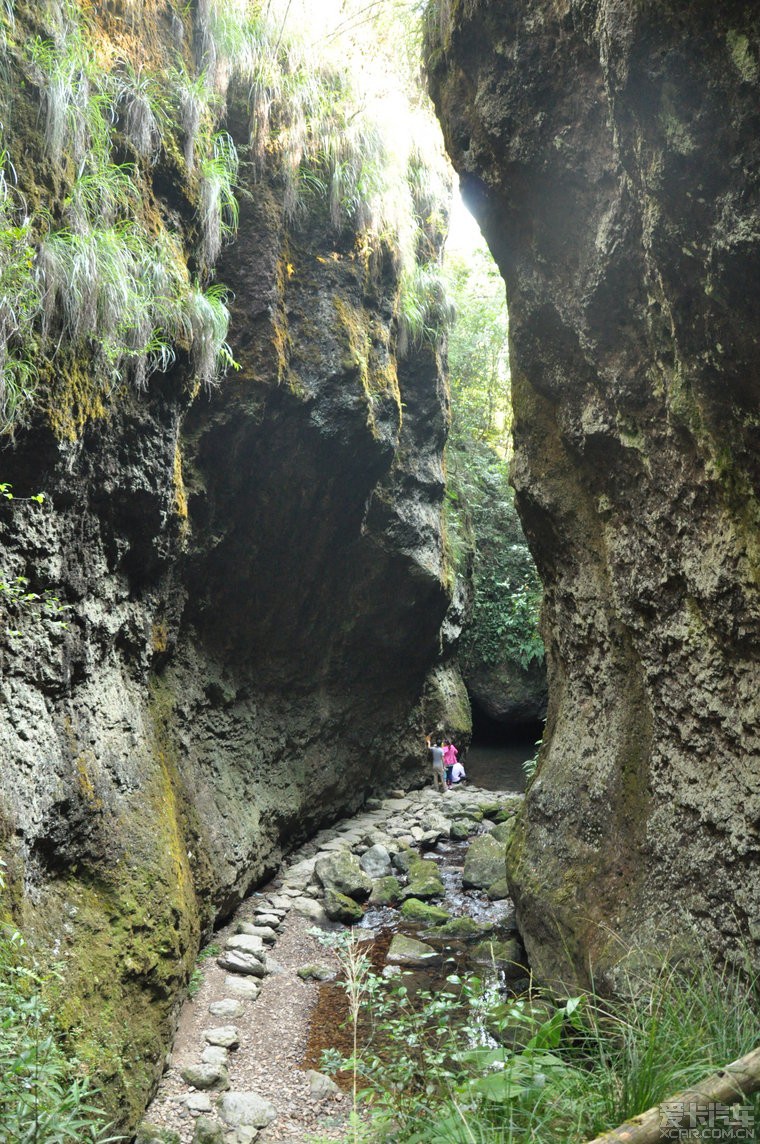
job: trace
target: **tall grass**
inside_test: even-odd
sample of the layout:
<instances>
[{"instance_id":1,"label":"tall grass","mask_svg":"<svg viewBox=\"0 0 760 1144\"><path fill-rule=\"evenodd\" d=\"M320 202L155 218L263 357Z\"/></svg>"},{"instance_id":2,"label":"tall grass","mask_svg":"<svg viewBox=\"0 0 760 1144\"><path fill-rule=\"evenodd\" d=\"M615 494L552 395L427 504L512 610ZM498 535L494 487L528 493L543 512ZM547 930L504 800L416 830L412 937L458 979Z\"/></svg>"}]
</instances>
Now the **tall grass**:
<instances>
[{"instance_id":1,"label":"tall grass","mask_svg":"<svg viewBox=\"0 0 760 1144\"><path fill-rule=\"evenodd\" d=\"M364 1081L366 1139L416 1144L579 1144L674 1096L760 1044L760 981L744 968L716 968L705 959L688 969L664 965L646 987L633 981L614 1002L588 995L562 1003L533 994L493 1006L474 980L463 984L453 977L449 988L435 997L420 994L413 1005L405 988L371 976L362 978L364 1019L370 1010L371 1040L359 1041L352 1060L342 1061L327 1053L324 1066L352 1067ZM747 1103L760 1115L760 1100L755 1096Z\"/></svg>"},{"instance_id":2,"label":"tall grass","mask_svg":"<svg viewBox=\"0 0 760 1144\"><path fill-rule=\"evenodd\" d=\"M210 154L201 162L201 172L199 217L201 233L201 261L207 271L213 267L220 253L224 239L235 234L238 223L238 205L235 192L237 183L238 157L235 144L227 132L219 132L212 138Z\"/></svg>"}]
</instances>

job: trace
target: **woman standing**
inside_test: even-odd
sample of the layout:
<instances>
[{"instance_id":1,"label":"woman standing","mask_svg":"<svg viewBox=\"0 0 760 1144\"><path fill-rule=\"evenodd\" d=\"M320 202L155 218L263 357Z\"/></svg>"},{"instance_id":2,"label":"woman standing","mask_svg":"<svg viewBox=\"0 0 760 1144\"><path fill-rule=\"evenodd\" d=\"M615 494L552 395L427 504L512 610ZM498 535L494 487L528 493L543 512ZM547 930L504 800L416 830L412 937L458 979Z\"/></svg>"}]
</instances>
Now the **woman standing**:
<instances>
[{"instance_id":1,"label":"woman standing","mask_svg":"<svg viewBox=\"0 0 760 1144\"><path fill-rule=\"evenodd\" d=\"M452 785L452 769L454 765L458 760L458 751L454 744L449 740L444 739L443 743L444 753L444 761L446 785L449 790Z\"/></svg>"}]
</instances>

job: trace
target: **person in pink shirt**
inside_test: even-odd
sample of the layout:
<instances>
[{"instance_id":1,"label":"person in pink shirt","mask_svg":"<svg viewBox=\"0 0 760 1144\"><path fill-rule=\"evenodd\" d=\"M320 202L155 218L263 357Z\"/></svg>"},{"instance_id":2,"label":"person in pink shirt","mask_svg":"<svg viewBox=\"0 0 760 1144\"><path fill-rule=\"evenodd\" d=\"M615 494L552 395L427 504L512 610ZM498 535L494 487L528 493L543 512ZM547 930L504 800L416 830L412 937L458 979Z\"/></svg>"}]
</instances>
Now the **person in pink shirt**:
<instances>
[{"instance_id":1,"label":"person in pink shirt","mask_svg":"<svg viewBox=\"0 0 760 1144\"><path fill-rule=\"evenodd\" d=\"M451 789L452 783L452 769L454 765L458 760L458 751L453 742L448 740L443 740L445 776L447 788Z\"/></svg>"}]
</instances>

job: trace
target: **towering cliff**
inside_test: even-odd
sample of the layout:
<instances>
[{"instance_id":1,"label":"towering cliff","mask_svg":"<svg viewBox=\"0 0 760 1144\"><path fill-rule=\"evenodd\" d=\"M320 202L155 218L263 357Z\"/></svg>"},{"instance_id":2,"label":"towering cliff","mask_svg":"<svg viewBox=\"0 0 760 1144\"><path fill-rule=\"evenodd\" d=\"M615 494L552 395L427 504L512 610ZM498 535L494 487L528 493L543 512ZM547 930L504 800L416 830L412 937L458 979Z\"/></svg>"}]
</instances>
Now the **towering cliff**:
<instances>
[{"instance_id":1,"label":"towering cliff","mask_svg":"<svg viewBox=\"0 0 760 1144\"><path fill-rule=\"evenodd\" d=\"M418 258L436 258L441 224L429 200L412 203L412 257L390 225L368 225L369 207L345 181L349 159L368 180L361 153L340 153L343 201L330 202L325 155L306 159L307 137L287 142L301 123L281 90L299 81L313 100L318 83L283 36L282 12L267 44L260 5L133 3L121 5L5 5L0 267L26 306L26 323L12 324L2 298L1 413L7 427L0 477L15 493L0 512L3 718L0 728L0 855L6 864L7 901L44 961L55 955L64 977L59 1017L82 1059L95 1067L124 1123L134 1123L162 1061L171 1022L204 932L277 867L282 854L377 789L422 777L422 727L459 695L444 652L457 627L444 568L441 518L447 403L436 347L403 321L403 288ZM30 593L51 589L57 602L19 601L15 577L26 577ZM341 107L340 76L324 80L331 108ZM236 364L214 385L218 356ZM223 55L239 13L235 56Z\"/></svg>"},{"instance_id":2,"label":"towering cliff","mask_svg":"<svg viewBox=\"0 0 760 1144\"><path fill-rule=\"evenodd\" d=\"M508 284L515 415L515 482L519 511L546 589L544 632L549 664L550 707L539 775L530 791L509 860L520 924L535 969L549 980L613 981L622 958L693 952L698 941L717 951L758 953L760 794L758 524L760 210L758 205L760 18L745 2L641 4L630 0L463 0L430 6L428 50L433 95L462 185Z\"/></svg>"}]
</instances>

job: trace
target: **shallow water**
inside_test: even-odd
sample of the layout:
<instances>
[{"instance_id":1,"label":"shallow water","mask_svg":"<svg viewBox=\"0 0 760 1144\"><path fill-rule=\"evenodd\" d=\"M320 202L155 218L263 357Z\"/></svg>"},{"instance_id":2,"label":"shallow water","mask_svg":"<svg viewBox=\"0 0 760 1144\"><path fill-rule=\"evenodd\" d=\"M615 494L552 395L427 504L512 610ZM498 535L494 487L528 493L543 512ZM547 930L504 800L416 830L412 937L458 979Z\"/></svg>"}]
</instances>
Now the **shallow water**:
<instances>
[{"instance_id":1,"label":"shallow water","mask_svg":"<svg viewBox=\"0 0 760 1144\"><path fill-rule=\"evenodd\" d=\"M489 790L503 790L523 793L525 789L525 776L522 769L522 763L536 753L535 734L528 737L517 739L507 744L476 744L470 747L464 759L464 765L469 781L479 787Z\"/></svg>"}]
</instances>

